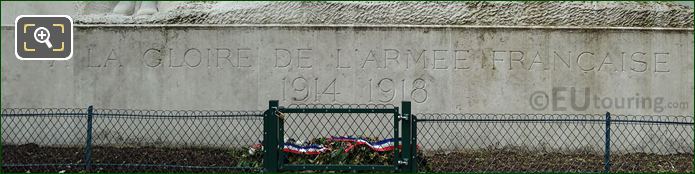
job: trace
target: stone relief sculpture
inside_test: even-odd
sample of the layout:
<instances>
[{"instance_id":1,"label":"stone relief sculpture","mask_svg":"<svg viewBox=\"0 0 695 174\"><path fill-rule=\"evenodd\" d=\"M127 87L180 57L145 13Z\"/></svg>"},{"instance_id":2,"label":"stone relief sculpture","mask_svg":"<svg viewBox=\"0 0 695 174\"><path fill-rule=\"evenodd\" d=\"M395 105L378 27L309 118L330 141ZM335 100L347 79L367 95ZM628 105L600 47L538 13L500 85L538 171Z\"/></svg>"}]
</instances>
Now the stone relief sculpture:
<instances>
[{"instance_id":1,"label":"stone relief sculpture","mask_svg":"<svg viewBox=\"0 0 695 174\"><path fill-rule=\"evenodd\" d=\"M139 2L140 4L139 8L136 8L138 2L134 1L121 1L113 8L112 12L116 14L125 15L151 15L157 12L158 12L157 6L158 2L156 1L147 1Z\"/></svg>"}]
</instances>

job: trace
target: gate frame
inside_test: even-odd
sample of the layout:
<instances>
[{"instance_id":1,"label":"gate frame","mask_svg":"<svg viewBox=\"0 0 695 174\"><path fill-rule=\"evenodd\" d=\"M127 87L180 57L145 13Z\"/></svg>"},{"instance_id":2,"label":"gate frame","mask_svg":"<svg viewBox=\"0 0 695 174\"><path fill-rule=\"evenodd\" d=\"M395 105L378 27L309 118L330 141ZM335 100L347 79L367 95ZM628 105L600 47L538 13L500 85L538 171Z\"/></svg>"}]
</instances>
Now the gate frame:
<instances>
[{"instance_id":1,"label":"gate frame","mask_svg":"<svg viewBox=\"0 0 695 174\"><path fill-rule=\"evenodd\" d=\"M417 172L416 151L416 137L415 118L411 113L410 101L402 101L402 115L399 111L399 107L389 108L286 108L279 106L279 100L270 100L268 109L264 112L263 145L264 149L263 166L263 172L293 171L304 170L357 170L361 171L368 170L376 171ZM285 113L374 113L393 114L394 127L394 139L399 140L394 142L395 149L393 151L395 157L392 165L326 165L304 164L284 164L285 153L279 150L283 148L284 131L284 118L278 116L280 112ZM400 142L403 142L402 148L398 148ZM399 132L400 129L404 130Z\"/></svg>"}]
</instances>

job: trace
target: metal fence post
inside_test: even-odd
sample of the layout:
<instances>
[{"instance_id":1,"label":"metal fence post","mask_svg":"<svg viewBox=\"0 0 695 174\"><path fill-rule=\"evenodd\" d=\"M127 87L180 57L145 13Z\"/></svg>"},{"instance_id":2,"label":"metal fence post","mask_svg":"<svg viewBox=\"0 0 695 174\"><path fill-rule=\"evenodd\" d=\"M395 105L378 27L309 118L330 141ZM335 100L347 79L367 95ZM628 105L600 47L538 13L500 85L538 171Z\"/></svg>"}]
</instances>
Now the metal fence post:
<instances>
[{"instance_id":1,"label":"metal fence post","mask_svg":"<svg viewBox=\"0 0 695 174\"><path fill-rule=\"evenodd\" d=\"M93 106L89 106L87 110L87 116L88 120L87 121L87 132L86 143L84 160L85 162L85 169L88 173L91 169L92 163L92 139L93 119Z\"/></svg>"},{"instance_id":2,"label":"metal fence post","mask_svg":"<svg viewBox=\"0 0 695 174\"><path fill-rule=\"evenodd\" d=\"M605 173L609 173L611 164L610 163L610 153L611 133L610 135L611 127L611 119L610 112L606 112L605 119L605 141L604 160L604 171Z\"/></svg>"},{"instance_id":3,"label":"metal fence post","mask_svg":"<svg viewBox=\"0 0 695 174\"><path fill-rule=\"evenodd\" d=\"M403 101L401 105L401 113L404 119L401 123L402 131L402 139L403 144L402 149L403 159L406 163L406 164L401 172L406 172L410 173L418 171L416 169L417 162L415 161L416 151L416 144L414 144L416 131L414 127L415 122L413 118L411 111L411 102L407 101Z\"/></svg>"},{"instance_id":4,"label":"metal fence post","mask_svg":"<svg viewBox=\"0 0 695 174\"><path fill-rule=\"evenodd\" d=\"M403 152L403 148L401 144L405 137L404 135L406 135L405 131L400 131L400 128L404 125L399 125L400 122L401 124L405 121L403 116L400 114L399 109L398 107L395 107L393 111L393 133L393 137L396 138L394 142L394 151L393 149L394 159L393 157L396 172L400 172L403 171L403 167L407 165L407 161L402 158ZM400 149L398 148L401 147Z\"/></svg>"},{"instance_id":5,"label":"metal fence post","mask_svg":"<svg viewBox=\"0 0 695 174\"><path fill-rule=\"evenodd\" d=\"M418 158L418 154L417 131L418 133L417 126L417 116L411 113L412 124L411 128L412 136L411 140L412 158L413 162L412 163L412 172L414 173L418 171L418 164L419 160Z\"/></svg>"},{"instance_id":6,"label":"metal fence post","mask_svg":"<svg viewBox=\"0 0 695 174\"><path fill-rule=\"evenodd\" d=\"M276 113L279 105L279 101L275 100L270 100L268 109L264 114L263 124L264 126L263 131L264 129L263 143L264 155L263 164L264 172L277 172L279 167L278 150L279 146L278 137L278 131L279 127L278 120Z\"/></svg>"},{"instance_id":7,"label":"metal fence post","mask_svg":"<svg viewBox=\"0 0 695 174\"><path fill-rule=\"evenodd\" d=\"M280 112L281 115L274 114L279 118L276 118L278 127L277 132L278 148L276 149L283 149L284 147L284 135L285 131L284 126L284 114L281 113L281 109L278 104L276 108L276 112ZM276 162L277 160L278 166L278 171L281 168L284 163L284 161L287 157L287 154L282 151L283 150L278 150L278 156Z\"/></svg>"}]
</instances>

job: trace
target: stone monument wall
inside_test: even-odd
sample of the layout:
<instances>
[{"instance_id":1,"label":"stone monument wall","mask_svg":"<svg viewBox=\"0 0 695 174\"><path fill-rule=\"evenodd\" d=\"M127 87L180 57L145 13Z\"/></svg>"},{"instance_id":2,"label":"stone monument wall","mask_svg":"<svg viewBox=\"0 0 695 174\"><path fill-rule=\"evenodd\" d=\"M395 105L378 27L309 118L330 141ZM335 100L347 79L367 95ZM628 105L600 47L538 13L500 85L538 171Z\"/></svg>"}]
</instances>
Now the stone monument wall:
<instances>
[{"instance_id":1,"label":"stone monument wall","mask_svg":"<svg viewBox=\"0 0 695 174\"><path fill-rule=\"evenodd\" d=\"M348 104L352 103L395 104L405 100L412 101L416 112L469 113L601 113L687 115L692 110L693 90L692 30L608 29L549 28L419 27L274 26L81 26L76 29L74 57L67 61L23 61L12 59L13 47L3 47L3 86L2 101L4 107L83 107L93 105L103 108L153 109L195 109L234 110L265 109L268 100L280 100L282 104ZM3 35L12 35L12 28L4 27ZM2 45L12 45L12 39L4 39Z\"/></svg>"},{"instance_id":2,"label":"stone monument wall","mask_svg":"<svg viewBox=\"0 0 695 174\"><path fill-rule=\"evenodd\" d=\"M21 61L14 58L13 37L2 37L2 87L1 102L3 108L35 108L58 107L83 108L89 105L101 108L181 110L261 110L266 108L268 100L280 100L281 104L399 104L403 100L412 101L415 113L485 113L602 114L609 111L617 115L693 115L693 9L677 5L652 3L486 3L341 3L333 2L299 3L292 2L235 4L188 2L149 17L113 16L87 10L74 17L76 22L73 58L67 61ZM580 136L575 139L564 137L547 144L585 143ZM635 139L619 147L636 147L653 140ZM14 26L3 25L2 36L13 36ZM113 134L133 134L121 130L105 130ZM690 140L683 148L693 147ZM482 146L501 142L483 142ZM590 136L580 131L572 134ZM486 134L494 137L502 132ZM549 130L572 129L564 127ZM374 13L371 17L361 16ZM192 142L171 142L185 144Z\"/></svg>"}]
</instances>

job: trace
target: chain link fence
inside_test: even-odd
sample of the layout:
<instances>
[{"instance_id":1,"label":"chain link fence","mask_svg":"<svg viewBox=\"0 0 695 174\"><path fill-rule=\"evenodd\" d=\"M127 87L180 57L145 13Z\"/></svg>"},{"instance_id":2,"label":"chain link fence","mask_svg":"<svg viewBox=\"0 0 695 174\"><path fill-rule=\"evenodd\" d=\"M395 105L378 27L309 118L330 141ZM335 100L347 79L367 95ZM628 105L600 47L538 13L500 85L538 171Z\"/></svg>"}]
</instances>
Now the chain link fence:
<instances>
[{"instance_id":1,"label":"chain link fence","mask_svg":"<svg viewBox=\"0 0 695 174\"><path fill-rule=\"evenodd\" d=\"M62 170L69 171L81 171L85 169L84 157L87 127L87 109L46 108L48 109L2 109L2 118L1 122L2 126L2 171L7 172L57 172Z\"/></svg>"},{"instance_id":2,"label":"chain link fence","mask_svg":"<svg viewBox=\"0 0 695 174\"><path fill-rule=\"evenodd\" d=\"M611 127L611 172L668 172L693 173L694 144L693 143L694 137L693 116L658 116L636 115L614 115Z\"/></svg>"},{"instance_id":3,"label":"chain link fence","mask_svg":"<svg viewBox=\"0 0 695 174\"><path fill-rule=\"evenodd\" d=\"M395 133L398 128L395 118L398 111L393 105L291 105L278 109L284 118L281 126L285 144L297 147L307 147L311 145L317 145L331 150L319 155L312 155L292 153L283 153L287 166L307 164L340 165L392 165L396 162L392 151L385 151L381 152L375 151L365 144L359 144L358 140L365 140L365 142L374 142L397 138ZM377 109L386 111L377 112Z\"/></svg>"},{"instance_id":4,"label":"chain link fence","mask_svg":"<svg viewBox=\"0 0 695 174\"><path fill-rule=\"evenodd\" d=\"M427 164L420 166L420 171L445 172L603 172L607 171L614 172L693 172L693 116L638 116L618 115L608 119L603 115L576 114L572 115L536 114L439 114L425 113L416 115L418 119L418 142L424 153L419 159ZM610 120L610 131L607 132L607 120Z\"/></svg>"},{"instance_id":5,"label":"chain link fence","mask_svg":"<svg viewBox=\"0 0 695 174\"><path fill-rule=\"evenodd\" d=\"M91 113L88 109L2 109L3 171L14 172L76 172L88 170L94 172L131 172L135 171L162 172L217 172L240 171L259 171L261 166L262 153L249 154L250 145L262 143L262 111L173 111L94 109Z\"/></svg>"},{"instance_id":6,"label":"chain link fence","mask_svg":"<svg viewBox=\"0 0 695 174\"><path fill-rule=\"evenodd\" d=\"M54 109L2 109L2 170L8 172L136 172L258 172L264 167L262 142L264 127L264 111L180 111L89 109ZM605 172L607 168L611 172L693 172L693 116L651 116L571 114L446 114L416 113L418 170L430 172ZM377 152L365 146L357 146L350 150L354 142L326 142L331 137L350 137L374 142L397 137L399 128L392 113L367 112L359 113L353 109L397 109L390 105L291 105L286 108L277 108L282 118L282 143L306 146L317 144L331 146L332 150L321 155L283 153L284 164L347 164L392 165L396 163L393 151ZM335 109L348 113L320 112L299 112L303 109Z\"/></svg>"}]
</instances>

